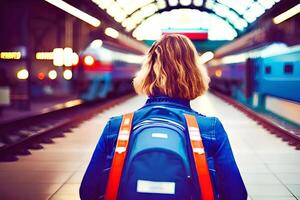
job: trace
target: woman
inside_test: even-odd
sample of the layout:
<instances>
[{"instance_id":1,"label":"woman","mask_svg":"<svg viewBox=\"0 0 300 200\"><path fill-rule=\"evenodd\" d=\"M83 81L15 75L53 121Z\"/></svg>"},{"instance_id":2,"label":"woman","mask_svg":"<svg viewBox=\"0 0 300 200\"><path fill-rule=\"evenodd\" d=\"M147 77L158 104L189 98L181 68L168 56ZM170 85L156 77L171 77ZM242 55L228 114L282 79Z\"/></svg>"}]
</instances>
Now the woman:
<instances>
[{"instance_id":1,"label":"woman","mask_svg":"<svg viewBox=\"0 0 300 200\"><path fill-rule=\"evenodd\" d=\"M208 89L209 78L205 69L198 62L198 56L195 48L190 40L185 36L176 34L164 35L159 41L153 44L147 55L145 62L133 82L134 88L138 94L145 94L149 97L144 107L135 112L135 116L133 120L133 128L143 117L143 109L153 108L158 105L162 105L172 108L178 108L184 111L196 113L203 143L205 148L208 165L213 184L214 191L216 199L237 200L242 200L247 199L247 193L234 159L227 135L220 121L214 117L207 117L197 113L190 108L190 101L204 94ZM99 141L83 179L80 189L80 195L82 199L91 199L95 200L104 195L106 187L108 175L114 153L114 149L116 142L121 121L121 116L111 118L107 124Z\"/></svg>"}]
</instances>

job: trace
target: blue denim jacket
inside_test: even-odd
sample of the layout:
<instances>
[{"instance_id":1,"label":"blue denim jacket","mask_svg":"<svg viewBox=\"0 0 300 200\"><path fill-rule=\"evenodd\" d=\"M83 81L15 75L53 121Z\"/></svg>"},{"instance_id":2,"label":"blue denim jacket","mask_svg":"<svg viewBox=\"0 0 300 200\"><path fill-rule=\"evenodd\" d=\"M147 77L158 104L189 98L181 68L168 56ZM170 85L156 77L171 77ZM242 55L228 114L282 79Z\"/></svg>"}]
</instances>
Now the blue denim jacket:
<instances>
[{"instance_id":1,"label":"blue denim jacket","mask_svg":"<svg viewBox=\"0 0 300 200\"><path fill-rule=\"evenodd\" d=\"M181 109L185 112L193 113L196 115L206 153L208 165L217 199L224 200L247 200L247 192L241 177L233 155L227 135L220 121L215 117L206 117L196 112L191 109L189 101L161 96L157 97L150 97L142 108L135 112L135 116L133 122L133 127L145 115L145 111L153 108L159 106ZM119 129L121 123L122 117L118 116L110 119L106 125L100 138L84 176L80 188L80 196L82 200L92 200L101 199L105 192L108 176L112 161Z\"/></svg>"}]
</instances>

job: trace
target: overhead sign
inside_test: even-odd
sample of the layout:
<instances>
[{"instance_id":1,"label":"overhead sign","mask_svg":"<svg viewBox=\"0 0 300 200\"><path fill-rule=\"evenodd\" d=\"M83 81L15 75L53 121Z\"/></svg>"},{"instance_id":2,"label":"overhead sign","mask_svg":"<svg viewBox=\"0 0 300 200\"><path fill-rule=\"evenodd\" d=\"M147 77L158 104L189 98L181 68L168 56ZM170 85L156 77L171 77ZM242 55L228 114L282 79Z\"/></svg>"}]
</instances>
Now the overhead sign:
<instances>
[{"instance_id":1,"label":"overhead sign","mask_svg":"<svg viewBox=\"0 0 300 200\"><path fill-rule=\"evenodd\" d=\"M208 38L208 34L207 30L201 29L175 29L171 28L173 29L162 29L162 35L169 34L179 34L187 36L189 39L194 40L207 40Z\"/></svg>"},{"instance_id":2,"label":"overhead sign","mask_svg":"<svg viewBox=\"0 0 300 200\"><path fill-rule=\"evenodd\" d=\"M53 56L54 58L53 53L54 52L36 52L36 59L39 60L53 60Z\"/></svg>"},{"instance_id":3,"label":"overhead sign","mask_svg":"<svg viewBox=\"0 0 300 200\"><path fill-rule=\"evenodd\" d=\"M21 59L22 55L21 52L0 52L0 59L7 60L17 60Z\"/></svg>"}]
</instances>

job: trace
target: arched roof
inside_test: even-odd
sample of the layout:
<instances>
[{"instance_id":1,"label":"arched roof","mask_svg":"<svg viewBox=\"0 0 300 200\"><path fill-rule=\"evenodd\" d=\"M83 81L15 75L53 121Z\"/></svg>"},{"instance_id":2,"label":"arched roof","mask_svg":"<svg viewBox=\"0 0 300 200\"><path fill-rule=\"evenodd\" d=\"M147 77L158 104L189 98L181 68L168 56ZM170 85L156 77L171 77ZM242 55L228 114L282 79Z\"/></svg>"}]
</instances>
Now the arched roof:
<instances>
[{"instance_id":1,"label":"arched roof","mask_svg":"<svg viewBox=\"0 0 300 200\"><path fill-rule=\"evenodd\" d=\"M227 26L223 34L224 38L232 39L242 32L253 22L267 10L281 0L91 0L110 15L128 31L133 32L133 36L139 39L147 39L142 36L147 34L147 30L151 31L155 29L173 28L175 27L168 27L167 21L163 26L160 22L166 20L162 19L168 15L171 15L173 10L183 10L176 13L180 17L189 19L183 25L185 28L190 23L192 28L206 29L208 32L220 23ZM211 22L205 25L197 24L196 21L200 21L207 20ZM152 17L156 18L155 22L150 23ZM179 28L181 24L177 24L179 25L175 28ZM168 17L172 22L172 17ZM202 16L206 16L205 20ZM223 38L220 32L221 39ZM145 30L138 30L143 28ZM232 34L227 36L226 34Z\"/></svg>"}]
</instances>

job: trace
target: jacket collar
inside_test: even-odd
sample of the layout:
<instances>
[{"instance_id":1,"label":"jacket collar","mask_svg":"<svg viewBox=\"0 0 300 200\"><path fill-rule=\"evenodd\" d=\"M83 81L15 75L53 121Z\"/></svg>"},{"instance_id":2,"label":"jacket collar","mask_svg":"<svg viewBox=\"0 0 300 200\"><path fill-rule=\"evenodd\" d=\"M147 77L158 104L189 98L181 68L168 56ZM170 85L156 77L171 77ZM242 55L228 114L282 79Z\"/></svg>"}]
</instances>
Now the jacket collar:
<instances>
[{"instance_id":1,"label":"jacket collar","mask_svg":"<svg viewBox=\"0 0 300 200\"><path fill-rule=\"evenodd\" d=\"M181 106L191 109L190 102L189 100L177 98L174 98L163 95L158 95L160 96L152 96L148 97L147 102L146 100L146 105L158 103L163 103L174 104L175 106L178 105L176 106Z\"/></svg>"}]
</instances>

